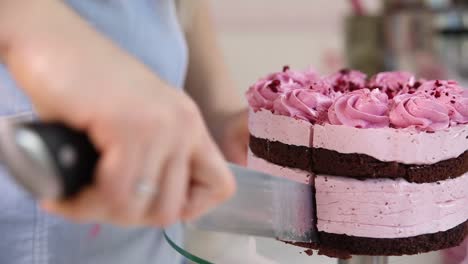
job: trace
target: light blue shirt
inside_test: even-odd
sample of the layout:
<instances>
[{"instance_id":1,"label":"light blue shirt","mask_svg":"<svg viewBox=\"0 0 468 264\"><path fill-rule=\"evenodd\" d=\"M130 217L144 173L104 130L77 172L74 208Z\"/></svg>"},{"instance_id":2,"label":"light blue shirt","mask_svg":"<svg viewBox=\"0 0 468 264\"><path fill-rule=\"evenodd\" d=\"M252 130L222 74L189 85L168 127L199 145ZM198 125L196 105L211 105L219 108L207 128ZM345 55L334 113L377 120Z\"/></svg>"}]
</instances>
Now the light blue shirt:
<instances>
[{"instance_id":1,"label":"light blue shirt","mask_svg":"<svg viewBox=\"0 0 468 264\"><path fill-rule=\"evenodd\" d=\"M90 264L177 263L181 261L180 257L164 240L161 229L123 229L104 225L96 237L91 234L92 225L80 225L68 222L58 217L48 215L41 210L33 199L16 185L2 167L0 169L0 264L66 264L85 263ZM149 67L161 78L176 87L181 88L185 77L187 62L187 50L185 41L176 17L175 6L173 0L67 0L68 5L94 27ZM30 101L16 86L4 66L0 64L0 117L32 112ZM111 71L108 78L112 78Z\"/></svg>"}]
</instances>

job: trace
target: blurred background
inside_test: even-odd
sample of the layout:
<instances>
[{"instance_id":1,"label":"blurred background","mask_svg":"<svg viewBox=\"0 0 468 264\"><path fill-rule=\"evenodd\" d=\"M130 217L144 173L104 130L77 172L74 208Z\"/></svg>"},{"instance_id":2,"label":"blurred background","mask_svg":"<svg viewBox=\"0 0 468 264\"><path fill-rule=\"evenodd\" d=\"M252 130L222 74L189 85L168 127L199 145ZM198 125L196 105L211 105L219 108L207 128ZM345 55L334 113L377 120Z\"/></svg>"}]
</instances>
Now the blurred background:
<instances>
[{"instance_id":1,"label":"blurred background","mask_svg":"<svg viewBox=\"0 0 468 264\"><path fill-rule=\"evenodd\" d=\"M294 68L312 67L322 73L328 73L343 67L352 67L370 74L384 70L408 70L414 72L420 77L431 79L442 78L451 78L464 82L468 82L468 8L468 1L444 0L301 0L238 0L234 1L218 0L212 2L222 45L229 66L234 78L240 88L244 90L259 77L276 70L287 64Z\"/></svg>"}]
</instances>

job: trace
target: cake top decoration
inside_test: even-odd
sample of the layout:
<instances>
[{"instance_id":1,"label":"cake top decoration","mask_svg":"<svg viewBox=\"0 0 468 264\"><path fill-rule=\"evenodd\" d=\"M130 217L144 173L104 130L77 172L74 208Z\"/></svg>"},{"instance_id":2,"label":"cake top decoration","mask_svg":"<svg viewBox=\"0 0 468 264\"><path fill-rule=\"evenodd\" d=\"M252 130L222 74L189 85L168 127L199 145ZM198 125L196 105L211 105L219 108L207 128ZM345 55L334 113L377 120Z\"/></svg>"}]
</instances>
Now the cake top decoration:
<instances>
[{"instance_id":1,"label":"cake top decoration","mask_svg":"<svg viewBox=\"0 0 468 264\"><path fill-rule=\"evenodd\" d=\"M395 129L407 128L427 132L431 132L462 124L468 124L468 90L463 88L458 82L451 80L429 80L417 79L412 73L399 71L391 72L381 72L369 78L363 73L355 70L344 69L327 76L319 76L314 70L298 71L293 70L288 66L284 66L282 71L270 74L259 80L248 89L246 96L250 106L255 111L266 110L278 115L283 115L317 124L345 125L363 129L370 128L382 128L387 127Z\"/></svg>"},{"instance_id":2,"label":"cake top decoration","mask_svg":"<svg viewBox=\"0 0 468 264\"><path fill-rule=\"evenodd\" d=\"M328 109L332 103L332 99L324 94L315 91L311 89L297 89L289 91L285 94L279 96L274 103L274 113L288 116L309 121L312 123L323 123L326 119L326 114Z\"/></svg>"},{"instance_id":3,"label":"cake top decoration","mask_svg":"<svg viewBox=\"0 0 468 264\"><path fill-rule=\"evenodd\" d=\"M366 88L346 93L336 99L328 111L329 122L334 125L343 125L352 126L358 128L377 128L389 126L389 120L388 113L389 111L388 96L384 93L377 89L372 90L372 91Z\"/></svg>"},{"instance_id":4,"label":"cake top decoration","mask_svg":"<svg viewBox=\"0 0 468 264\"><path fill-rule=\"evenodd\" d=\"M329 76L325 77L332 85L335 92L347 92L365 88L366 86L367 75L359 71L348 69L343 69Z\"/></svg>"},{"instance_id":5,"label":"cake top decoration","mask_svg":"<svg viewBox=\"0 0 468 264\"><path fill-rule=\"evenodd\" d=\"M369 80L368 85L369 89L378 89L386 93L389 99L392 99L399 91L403 90L406 85L408 89L413 86L415 82L415 77L411 73L402 71L400 72L382 72L375 75Z\"/></svg>"},{"instance_id":6,"label":"cake top decoration","mask_svg":"<svg viewBox=\"0 0 468 264\"><path fill-rule=\"evenodd\" d=\"M420 130L432 132L450 127L449 126L449 112L447 107L433 97L422 93L417 93L415 94L402 94L395 97L393 106L389 114L391 124L396 128L401 128L414 127Z\"/></svg>"}]
</instances>

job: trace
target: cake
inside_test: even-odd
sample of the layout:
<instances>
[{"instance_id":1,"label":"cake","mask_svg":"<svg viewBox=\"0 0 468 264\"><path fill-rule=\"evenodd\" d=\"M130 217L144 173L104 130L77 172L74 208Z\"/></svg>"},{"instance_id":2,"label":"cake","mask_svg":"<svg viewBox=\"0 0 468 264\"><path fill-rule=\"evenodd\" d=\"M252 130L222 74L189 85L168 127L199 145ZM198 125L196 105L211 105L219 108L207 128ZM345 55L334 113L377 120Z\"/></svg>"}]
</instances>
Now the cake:
<instances>
[{"instance_id":1,"label":"cake","mask_svg":"<svg viewBox=\"0 0 468 264\"><path fill-rule=\"evenodd\" d=\"M294 71L285 66L283 71L270 74L254 83L246 93L250 108L249 117L250 138L248 160L249 167L277 176L308 184L315 190L316 212L315 224L319 235L319 244L294 243L300 246L319 249L319 253L331 256L346 257L350 255L400 255L415 254L453 247L462 243L468 232L468 90L463 89L457 82L444 80L421 80L406 72L383 72L369 78L359 71L345 69L328 76L320 76L311 70Z\"/></svg>"}]
</instances>

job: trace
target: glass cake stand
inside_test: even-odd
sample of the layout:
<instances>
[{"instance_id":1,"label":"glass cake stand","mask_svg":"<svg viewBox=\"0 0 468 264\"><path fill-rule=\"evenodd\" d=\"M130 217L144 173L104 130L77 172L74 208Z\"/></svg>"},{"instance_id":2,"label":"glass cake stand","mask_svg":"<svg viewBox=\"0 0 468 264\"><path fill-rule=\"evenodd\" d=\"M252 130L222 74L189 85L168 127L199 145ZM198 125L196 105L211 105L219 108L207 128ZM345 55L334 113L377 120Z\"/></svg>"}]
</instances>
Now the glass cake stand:
<instances>
[{"instance_id":1,"label":"glass cake stand","mask_svg":"<svg viewBox=\"0 0 468 264\"><path fill-rule=\"evenodd\" d=\"M309 256L306 249L286 244L282 242L266 238L226 234L208 231L195 230L191 227L186 226L185 231L190 234L193 245L181 245L174 242L171 228L165 231L165 238L169 245L176 251L187 259L191 263L209 264L214 263L219 264L243 263L248 264L252 263L259 264L280 264L284 263L307 264L395 264L442 264L439 254L435 252L413 256L396 257L368 256L355 256L348 260L340 260L318 255L314 251L314 255ZM192 240L196 240L195 244Z\"/></svg>"}]
</instances>

